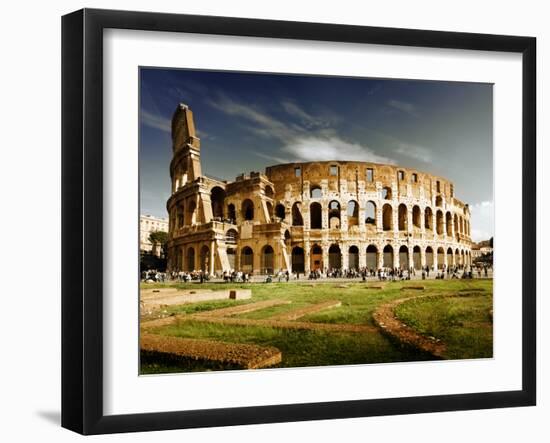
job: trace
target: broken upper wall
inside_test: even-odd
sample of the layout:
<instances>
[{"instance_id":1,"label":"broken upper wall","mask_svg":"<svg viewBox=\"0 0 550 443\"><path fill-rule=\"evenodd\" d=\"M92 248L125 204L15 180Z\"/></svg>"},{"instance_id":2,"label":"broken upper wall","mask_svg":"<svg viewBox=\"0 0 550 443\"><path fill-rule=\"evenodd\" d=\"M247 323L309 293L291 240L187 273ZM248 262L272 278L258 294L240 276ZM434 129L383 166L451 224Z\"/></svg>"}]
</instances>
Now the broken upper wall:
<instances>
[{"instance_id":1,"label":"broken upper wall","mask_svg":"<svg viewBox=\"0 0 550 443\"><path fill-rule=\"evenodd\" d=\"M455 196L455 192L453 184L445 178L411 169L393 165L386 165L366 162L348 161L325 161L319 162L293 163L266 167L266 175L275 187L276 199L284 199L285 189L290 185L292 189L292 194L303 194L306 187L326 186L326 193L338 193L344 186L347 193L358 194L365 192L376 192L378 186L398 195L407 196L409 188L413 198L418 198L422 195L429 200L440 198L444 200L449 204L454 201L457 206L465 206Z\"/></svg>"}]
</instances>

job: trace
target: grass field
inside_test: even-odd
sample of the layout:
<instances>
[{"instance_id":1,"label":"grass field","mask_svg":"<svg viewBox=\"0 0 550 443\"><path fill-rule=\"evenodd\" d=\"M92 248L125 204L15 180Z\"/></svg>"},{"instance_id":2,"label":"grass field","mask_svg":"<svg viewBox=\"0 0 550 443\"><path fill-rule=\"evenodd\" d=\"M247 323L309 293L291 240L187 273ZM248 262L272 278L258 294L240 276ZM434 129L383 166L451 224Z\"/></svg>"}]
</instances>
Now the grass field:
<instances>
[{"instance_id":1,"label":"grass field","mask_svg":"<svg viewBox=\"0 0 550 443\"><path fill-rule=\"evenodd\" d=\"M372 316L377 307L392 300L421 295L426 297L407 301L396 307L395 314L400 320L423 334L442 340L447 346L445 357L454 359L492 357L492 280L433 280L418 282L401 282L387 283L383 289L370 289L362 282L335 282L330 280L317 283L224 284L207 282L199 287L204 289L248 288L252 290L252 299L239 301L221 300L167 307L165 315L191 314L225 307L271 299L290 300L290 304L281 305L238 315L234 318L266 320L275 315L329 300L339 300L342 306L301 317L300 322L364 325L373 327L368 331L359 333L286 329L254 325L243 326L215 324L187 320L152 329L150 333L187 338L208 339L232 343L245 343L274 346L281 350L283 358L278 367L292 367L338 365L431 360L431 355L414 348L404 346L375 327ZM233 369L222 365L196 361L175 361L149 354L142 355L141 372L145 374L155 373ZM403 286L422 285L425 289L421 291L403 290ZM185 289L198 287L197 283L171 285ZM142 284L142 288L163 287L168 285Z\"/></svg>"}]
</instances>

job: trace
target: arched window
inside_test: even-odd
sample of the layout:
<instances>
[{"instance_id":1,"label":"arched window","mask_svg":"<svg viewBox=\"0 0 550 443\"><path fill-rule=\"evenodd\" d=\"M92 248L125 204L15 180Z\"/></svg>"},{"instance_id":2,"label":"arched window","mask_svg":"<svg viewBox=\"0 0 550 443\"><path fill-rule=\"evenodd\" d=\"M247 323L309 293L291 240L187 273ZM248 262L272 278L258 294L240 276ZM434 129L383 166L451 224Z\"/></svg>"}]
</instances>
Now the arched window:
<instances>
[{"instance_id":1,"label":"arched window","mask_svg":"<svg viewBox=\"0 0 550 443\"><path fill-rule=\"evenodd\" d=\"M394 266L393 253L393 247L389 244L384 247L383 252L383 266L387 268L393 268Z\"/></svg>"},{"instance_id":2,"label":"arched window","mask_svg":"<svg viewBox=\"0 0 550 443\"><path fill-rule=\"evenodd\" d=\"M315 185L310 188L310 197L313 198L321 198L322 196L322 191L320 186L316 185Z\"/></svg>"},{"instance_id":3,"label":"arched window","mask_svg":"<svg viewBox=\"0 0 550 443\"><path fill-rule=\"evenodd\" d=\"M417 270L421 268L421 250L419 246L415 246L413 249L413 263L414 269L418 269Z\"/></svg>"},{"instance_id":4,"label":"arched window","mask_svg":"<svg viewBox=\"0 0 550 443\"><path fill-rule=\"evenodd\" d=\"M457 214L454 214L454 226L455 234L459 233L459 225L458 218Z\"/></svg>"},{"instance_id":5,"label":"arched window","mask_svg":"<svg viewBox=\"0 0 550 443\"><path fill-rule=\"evenodd\" d=\"M443 201L442 202L442 198L441 196L437 196L435 200L435 203L436 207L442 207Z\"/></svg>"},{"instance_id":6,"label":"arched window","mask_svg":"<svg viewBox=\"0 0 550 443\"><path fill-rule=\"evenodd\" d=\"M393 230L393 210L391 205L387 204L386 203L383 207L382 211L383 225L383 229L384 231L388 231Z\"/></svg>"},{"instance_id":7,"label":"arched window","mask_svg":"<svg viewBox=\"0 0 550 443\"><path fill-rule=\"evenodd\" d=\"M433 249L429 246L428 246L425 253L426 255L425 260L426 258L426 265L432 268L434 264L434 260Z\"/></svg>"},{"instance_id":8,"label":"arched window","mask_svg":"<svg viewBox=\"0 0 550 443\"><path fill-rule=\"evenodd\" d=\"M226 233L226 239L225 237L226 244L232 245L236 245L237 244L238 236L238 232L234 229L229 229Z\"/></svg>"},{"instance_id":9,"label":"arched window","mask_svg":"<svg viewBox=\"0 0 550 443\"><path fill-rule=\"evenodd\" d=\"M283 220L285 219L285 206L282 204L280 203L276 205L275 210L275 216L280 219Z\"/></svg>"},{"instance_id":10,"label":"arched window","mask_svg":"<svg viewBox=\"0 0 550 443\"><path fill-rule=\"evenodd\" d=\"M254 218L254 205L251 199L245 199L242 203L242 209L241 207L242 215L242 216L244 220L253 220Z\"/></svg>"},{"instance_id":11,"label":"arched window","mask_svg":"<svg viewBox=\"0 0 550 443\"><path fill-rule=\"evenodd\" d=\"M295 226L303 226L303 218L301 212L301 203L299 202L295 202L292 207L292 225Z\"/></svg>"},{"instance_id":12,"label":"arched window","mask_svg":"<svg viewBox=\"0 0 550 443\"><path fill-rule=\"evenodd\" d=\"M430 207L426 207L425 209L424 216L424 221L425 229L429 230L433 230L433 213Z\"/></svg>"},{"instance_id":13,"label":"arched window","mask_svg":"<svg viewBox=\"0 0 550 443\"><path fill-rule=\"evenodd\" d=\"M341 267L341 251L339 246L335 244L334 244L330 246L329 251L329 268L334 269L340 269Z\"/></svg>"},{"instance_id":14,"label":"arched window","mask_svg":"<svg viewBox=\"0 0 550 443\"><path fill-rule=\"evenodd\" d=\"M446 230L447 236L452 236L452 216L450 212L447 212L446 215Z\"/></svg>"},{"instance_id":15,"label":"arched window","mask_svg":"<svg viewBox=\"0 0 550 443\"><path fill-rule=\"evenodd\" d=\"M322 208L320 203L316 202L310 204L310 228L313 229L321 229L322 227Z\"/></svg>"},{"instance_id":16,"label":"arched window","mask_svg":"<svg viewBox=\"0 0 550 443\"><path fill-rule=\"evenodd\" d=\"M191 272L195 270L195 251L193 247L189 247L188 249L187 247L187 272Z\"/></svg>"},{"instance_id":17,"label":"arched window","mask_svg":"<svg viewBox=\"0 0 550 443\"><path fill-rule=\"evenodd\" d=\"M358 215L359 207L356 201L352 200L348 202L347 207L347 214L348 218L353 218L357 219Z\"/></svg>"},{"instance_id":18,"label":"arched window","mask_svg":"<svg viewBox=\"0 0 550 443\"><path fill-rule=\"evenodd\" d=\"M211 198L213 217L218 218L223 218L224 202L226 194L225 190L218 186L211 189Z\"/></svg>"},{"instance_id":19,"label":"arched window","mask_svg":"<svg viewBox=\"0 0 550 443\"><path fill-rule=\"evenodd\" d=\"M440 210L438 210L436 214L436 226L438 236L443 234L443 212Z\"/></svg>"},{"instance_id":20,"label":"arched window","mask_svg":"<svg viewBox=\"0 0 550 443\"><path fill-rule=\"evenodd\" d=\"M444 265L445 256L445 252L443 248L441 247L439 247L437 251L437 257L438 265L438 269L442 269Z\"/></svg>"},{"instance_id":21,"label":"arched window","mask_svg":"<svg viewBox=\"0 0 550 443\"><path fill-rule=\"evenodd\" d=\"M180 228L184 226L184 208L183 204L177 206L177 227Z\"/></svg>"},{"instance_id":22,"label":"arched window","mask_svg":"<svg viewBox=\"0 0 550 443\"><path fill-rule=\"evenodd\" d=\"M399 260L400 268L404 270L410 268L409 259L408 249L406 245L402 245L399 250Z\"/></svg>"},{"instance_id":23,"label":"arched window","mask_svg":"<svg viewBox=\"0 0 550 443\"><path fill-rule=\"evenodd\" d=\"M401 231L407 231L408 227L408 221L407 206L404 204L400 204L398 208L398 229Z\"/></svg>"},{"instance_id":24,"label":"arched window","mask_svg":"<svg viewBox=\"0 0 550 443\"><path fill-rule=\"evenodd\" d=\"M412 213L412 217L413 227L421 229L421 214L420 207L416 205L413 208Z\"/></svg>"},{"instance_id":25,"label":"arched window","mask_svg":"<svg viewBox=\"0 0 550 443\"><path fill-rule=\"evenodd\" d=\"M196 205L195 201L191 201L187 206L188 210L188 216L186 217L188 224L192 225L196 224Z\"/></svg>"},{"instance_id":26,"label":"arched window","mask_svg":"<svg viewBox=\"0 0 550 443\"><path fill-rule=\"evenodd\" d=\"M244 272L252 272L253 270L253 251L249 246L245 247L241 250L241 271Z\"/></svg>"},{"instance_id":27,"label":"arched window","mask_svg":"<svg viewBox=\"0 0 550 443\"><path fill-rule=\"evenodd\" d=\"M371 244L367 247L366 252L366 260L367 268L372 270L376 270L378 267L378 250L376 246Z\"/></svg>"},{"instance_id":28,"label":"arched window","mask_svg":"<svg viewBox=\"0 0 550 443\"><path fill-rule=\"evenodd\" d=\"M271 245L265 245L262 250L262 272L266 274L273 274L274 270L274 251Z\"/></svg>"},{"instance_id":29,"label":"arched window","mask_svg":"<svg viewBox=\"0 0 550 443\"><path fill-rule=\"evenodd\" d=\"M359 250L357 246L350 246L348 252L348 267L351 271L353 269L358 270L359 268Z\"/></svg>"},{"instance_id":30,"label":"arched window","mask_svg":"<svg viewBox=\"0 0 550 443\"><path fill-rule=\"evenodd\" d=\"M233 223L235 222L236 218L236 214L235 205L233 204L229 204L227 210L227 216L229 220Z\"/></svg>"},{"instance_id":31,"label":"arched window","mask_svg":"<svg viewBox=\"0 0 550 443\"><path fill-rule=\"evenodd\" d=\"M374 202L370 201L368 201L366 205L365 216L365 223L375 225L376 223L376 206Z\"/></svg>"},{"instance_id":32,"label":"arched window","mask_svg":"<svg viewBox=\"0 0 550 443\"><path fill-rule=\"evenodd\" d=\"M292 250L292 272L299 273L304 273L305 271L305 256L303 248L299 247L300 246L295 246Z\"/></svg>"},{"instance_id":33,"label":"arched window","mask_svg":"<svg viewBox=\"0 0 550 443\"><path fill-rule=\"evenodd\" d=\"M340 227L341 220L340 219L340 210L341 210L339 202L334 200L329 203L328 214L329 225L330 229L339 229Z\"/></svg>"}]
</instances>

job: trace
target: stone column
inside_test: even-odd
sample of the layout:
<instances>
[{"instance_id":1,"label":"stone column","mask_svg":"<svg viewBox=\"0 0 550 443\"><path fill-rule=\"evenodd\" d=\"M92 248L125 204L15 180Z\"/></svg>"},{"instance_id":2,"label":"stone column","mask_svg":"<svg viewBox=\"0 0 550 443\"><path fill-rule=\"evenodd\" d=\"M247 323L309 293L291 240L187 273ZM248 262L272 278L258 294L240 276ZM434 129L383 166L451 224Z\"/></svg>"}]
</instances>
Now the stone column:
<instances>
[{"instance_id":1,"label":"stone column","mask_svg":"<svg viewBox=\"0 0 550 443\"><path fill-rule=\"evenodd\" d=\"M382 208L383 204L377 203L376 210L375 219L376 217L376 228L377 232L381 232L384 230L383 229Z\"/></svg>"},{"instance_id":2,"label":"stone column","mask_svg":"<svg viewBox=\"0 0 550 443\"><path fill-rule=\"evenodd\" d=\"M215 245L214 241L211 241L210 245L209 258L209 274L212 275L214 274L215 266Z\"/></svg>"},{"instance_id":3,"label":"stone column","mask_svg":"<svg viewBox=\"0 0 550 443\"><path fill-rule=\"evenodd\" d=\"M438 256L437 247L434 247L433 250L433 265L434 271L437 271L438 267Z\"/></svg>"},{"instance_id":4,"label":"stone column","mask_svg":"<svg viewBox=\"0 0 550 443\"><path fill-rule=\"evenodd\" d=\"M422 245L420 248L420 267L421 265L423 270L426 266L426 247L425 249Z\"/></svg>"},{"instance_id":5,"label":"stone column","mask_svg":"<svg viewBox=\"0 0 550 443\"><path fill-rule=\"evenodd\" d=\"M341 263L342 269L349 269L349 250L348 246L343 245L339 245L340 247L341 254L342 258L341 259Z\"/></svg>"},{"instance_id":6,"label":"stone column","mask_svg":"<svg viewBox=\"0 0 550 443\"><path fill-rule=\"evenodd\" d=\"M433 235L433 239L436 240L437 238L437 210L432 212L432 219Z\"/></svg>"},{"instance_id":7,"label":"stone column","mask_svg":"<svg viewBox=\"0 0 550 443\"><path fill-rule=\"evenodd\" d=\"M377 255L377 268L380 269L384 267L384 253L383 251L384 245L377 245L378 252Z\"/></svg>"},{"instance_id":8,"label":"stone column","mask_svg":"<svg viewBox=\"0 0 550 443\"><path fill-rule=\"evenodd\" d=\"M392 244L393 250L393 267L395 268L399 268L400 266L399 250L399 246L396 246Z\"/></svg>"},{"instance_id":9,"label":"stone column","mask_svg":"<svg viewBox=\"0 0 550 443\"><path fill-rule=\"evenodd\" d=\"M329 254L328 252L330 245L327 245L323 244L322 247L322 268L321 270L322 272L329 267Z\"/></svg>"},{"instance_id":10,"label":"stone column","mask_svg":"<svg viewBox=\"0 0 550 443\"><path fill-rule=\"evenodd\" d=\"M311 258L310 257L310 242L305 240L304 245L304 267L305 273L309 274L311 270L310 263Z\"/></svg>"},{"instance_id":11,"label":"stone column","mask_svg":"<svg viewBox=\"0 0 550 443\"><path fill-rule=\"evenodd\" d=\"M363 268L367 266L366 255L366 246L364 245L360 246L359 247L359 268Z\"/></svg>"}]
</instances>

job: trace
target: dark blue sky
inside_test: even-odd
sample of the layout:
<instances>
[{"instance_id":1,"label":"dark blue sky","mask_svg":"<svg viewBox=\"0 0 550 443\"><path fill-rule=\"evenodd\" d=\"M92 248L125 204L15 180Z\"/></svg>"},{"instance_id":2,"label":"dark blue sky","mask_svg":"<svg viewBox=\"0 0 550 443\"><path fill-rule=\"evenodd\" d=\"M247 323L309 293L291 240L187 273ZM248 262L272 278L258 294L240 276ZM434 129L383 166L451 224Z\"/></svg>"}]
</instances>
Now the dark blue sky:
<instances>
[{"instance_id":1,"label":"dark blue sky","mask_svg":"<svg viewBox=\"0 0 550 443\"><path fill-rule=\"evenodd\" d=\"M193 111L201 143L202 170L204 174L231 180L241 172L263 171L266 166L283 162L325 160L358 160L399 164L446 177L454 182L457 196L472 206L472 233L475 241L493 235L492 144L492 85L487 84L270 74L142 68L140 72L140 156L141 212L166 217L165 204L170 192L169 164L171 156L170 123L172 113L179 102L187 103Z\"/></svg>"}]
</instances>

